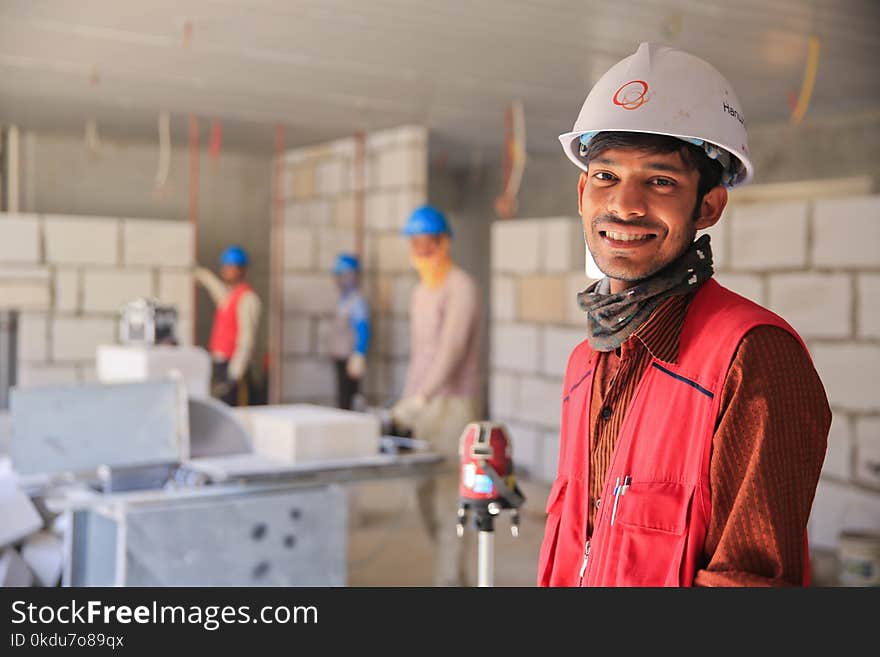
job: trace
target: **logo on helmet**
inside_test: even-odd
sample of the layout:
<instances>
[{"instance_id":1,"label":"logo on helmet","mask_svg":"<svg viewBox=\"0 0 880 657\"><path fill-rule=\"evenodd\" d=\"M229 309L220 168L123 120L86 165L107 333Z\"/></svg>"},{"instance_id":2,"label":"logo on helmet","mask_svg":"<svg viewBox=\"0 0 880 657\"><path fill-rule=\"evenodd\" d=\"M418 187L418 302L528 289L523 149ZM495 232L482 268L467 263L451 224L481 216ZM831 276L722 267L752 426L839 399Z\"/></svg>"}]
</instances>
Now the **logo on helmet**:
<instances>
[{"instance_id":1,"label":"logo on helmet","mask_svg":"<svg viewBox=\"0 0 880 657\"><path fill-rule=\"evenodd\" d=\"M648 87L647 83L641 80L633 80L622 85L615 93L613 97L613 103L627 110L634 110L639 108L648 100L647 95Z\"/></svg>"}]
</instances>

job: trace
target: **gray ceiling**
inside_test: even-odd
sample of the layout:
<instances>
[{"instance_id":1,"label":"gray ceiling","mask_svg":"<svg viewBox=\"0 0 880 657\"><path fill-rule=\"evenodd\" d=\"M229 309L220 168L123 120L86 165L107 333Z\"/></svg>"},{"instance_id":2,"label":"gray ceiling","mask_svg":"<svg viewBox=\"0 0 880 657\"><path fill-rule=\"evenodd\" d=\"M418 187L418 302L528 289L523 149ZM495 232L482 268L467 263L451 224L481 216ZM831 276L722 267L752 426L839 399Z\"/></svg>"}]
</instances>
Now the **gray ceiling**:
<instances>
[{"instance_id":1,"label":"gray ceiling","mask_svg":"<svg viewBox=\"0 0 880 657\"><path fill-rule=\"evenodd\" d=\"M412 122L425 124L450 143L470 147L496 149L502 140L504 108L514 97L524 101L530 152L556 149L555 135L570 128L586 92L602 72L645 40L663 41L707 58L732 81L752 123L786 120L803 75L808 35L817 34L822 43L818 76L808 118L880 110L880 0L623 0L596 2L589 0L95 0L0 0L0 121L46 130L81 132L86 118L96 117L101 135L155 139L157 110L169 109L176 138L184 138L187 112L195 114L224 122L224 147L270 150L275 123L287 125L287 144L306 144L370 129Z\"/></svg>"}]
</instances>

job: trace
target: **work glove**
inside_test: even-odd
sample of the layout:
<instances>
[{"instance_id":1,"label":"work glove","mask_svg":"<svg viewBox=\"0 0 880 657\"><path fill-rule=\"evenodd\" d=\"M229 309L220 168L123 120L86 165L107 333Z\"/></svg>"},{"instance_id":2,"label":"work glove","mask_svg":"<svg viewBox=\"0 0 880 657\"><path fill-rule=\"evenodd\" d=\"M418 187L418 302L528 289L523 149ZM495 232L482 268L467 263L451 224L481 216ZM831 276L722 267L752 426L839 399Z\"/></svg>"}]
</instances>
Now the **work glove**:
<instances>
[{"instance_id":1,"label":"work glove","mask_svg":"<svg viewBox=\"0 0 880 657\"><path fill-rule=\"evenodd\" d=\"M426 399L420 395L414 395L400 400L391 410L391 417L397 427L403 430L412 429L418 417L424 409L426 405Z\"/></svg>"},{"instance_id":2,"label":"work glove","mask_svg":"<svg viewBox=\"0 0 880 657\"><path fill-rule=\"evenodd\" d=\"M346 374L352 379L359 380L364 377L366 363L364 354L358 353L354 353L347 358L346 369Z\"/></svg>"}]
</instances>

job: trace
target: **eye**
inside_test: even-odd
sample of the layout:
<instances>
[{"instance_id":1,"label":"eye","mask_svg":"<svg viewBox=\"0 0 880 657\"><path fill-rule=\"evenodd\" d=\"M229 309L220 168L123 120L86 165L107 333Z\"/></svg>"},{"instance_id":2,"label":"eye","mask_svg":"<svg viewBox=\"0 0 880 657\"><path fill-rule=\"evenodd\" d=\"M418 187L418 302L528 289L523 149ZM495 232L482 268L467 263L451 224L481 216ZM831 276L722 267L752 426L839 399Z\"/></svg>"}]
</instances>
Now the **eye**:
<instances>
[{"instance_id":1,"label":"eye","mask_svg":"<svg viewBox=\"0 0 880 657\"><path fill-rule=\"evenodd\" d=\"M597 171L593 176L593 178L599 181L606 182L612 181L615 179L614 175L606 171Z\"/></svg>"},{"instance_id":2,"label":"eye","mask_svg":"<svg viewBox=\"0 0 880 657\"><path fill-rule=\"evenodd\" d=\"M656 186L663 187L668 187L675 186L675 181L667 178L655 178L651 180L651 184Z\"/></svg>"}]
</instances>

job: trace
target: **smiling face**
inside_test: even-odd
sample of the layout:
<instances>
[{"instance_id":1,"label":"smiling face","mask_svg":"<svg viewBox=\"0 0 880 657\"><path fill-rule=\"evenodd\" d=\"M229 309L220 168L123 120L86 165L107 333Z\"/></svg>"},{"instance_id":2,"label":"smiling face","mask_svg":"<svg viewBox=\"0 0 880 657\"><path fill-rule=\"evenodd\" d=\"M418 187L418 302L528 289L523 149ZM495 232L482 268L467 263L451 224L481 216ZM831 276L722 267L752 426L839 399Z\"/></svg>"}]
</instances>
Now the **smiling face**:
<instances>
[{"instance_id":1,"label":"smiling face","mask_svg":"<svg viewBox=\"0 0 880 657\"><path fill-rule=\"evenodd\" d=\"M721 185L709 189L696 208L700 172L684 161L680 151L660 153L632 148L608 148L590 161L588 173L581 173L579 184L579 208L588 247L598 268L610 279L612 294L631 287L661 270L681 256L693 242L697 231L715 224L720 217L727 200L727 192Z\"/></svg>"}]
</instances>

